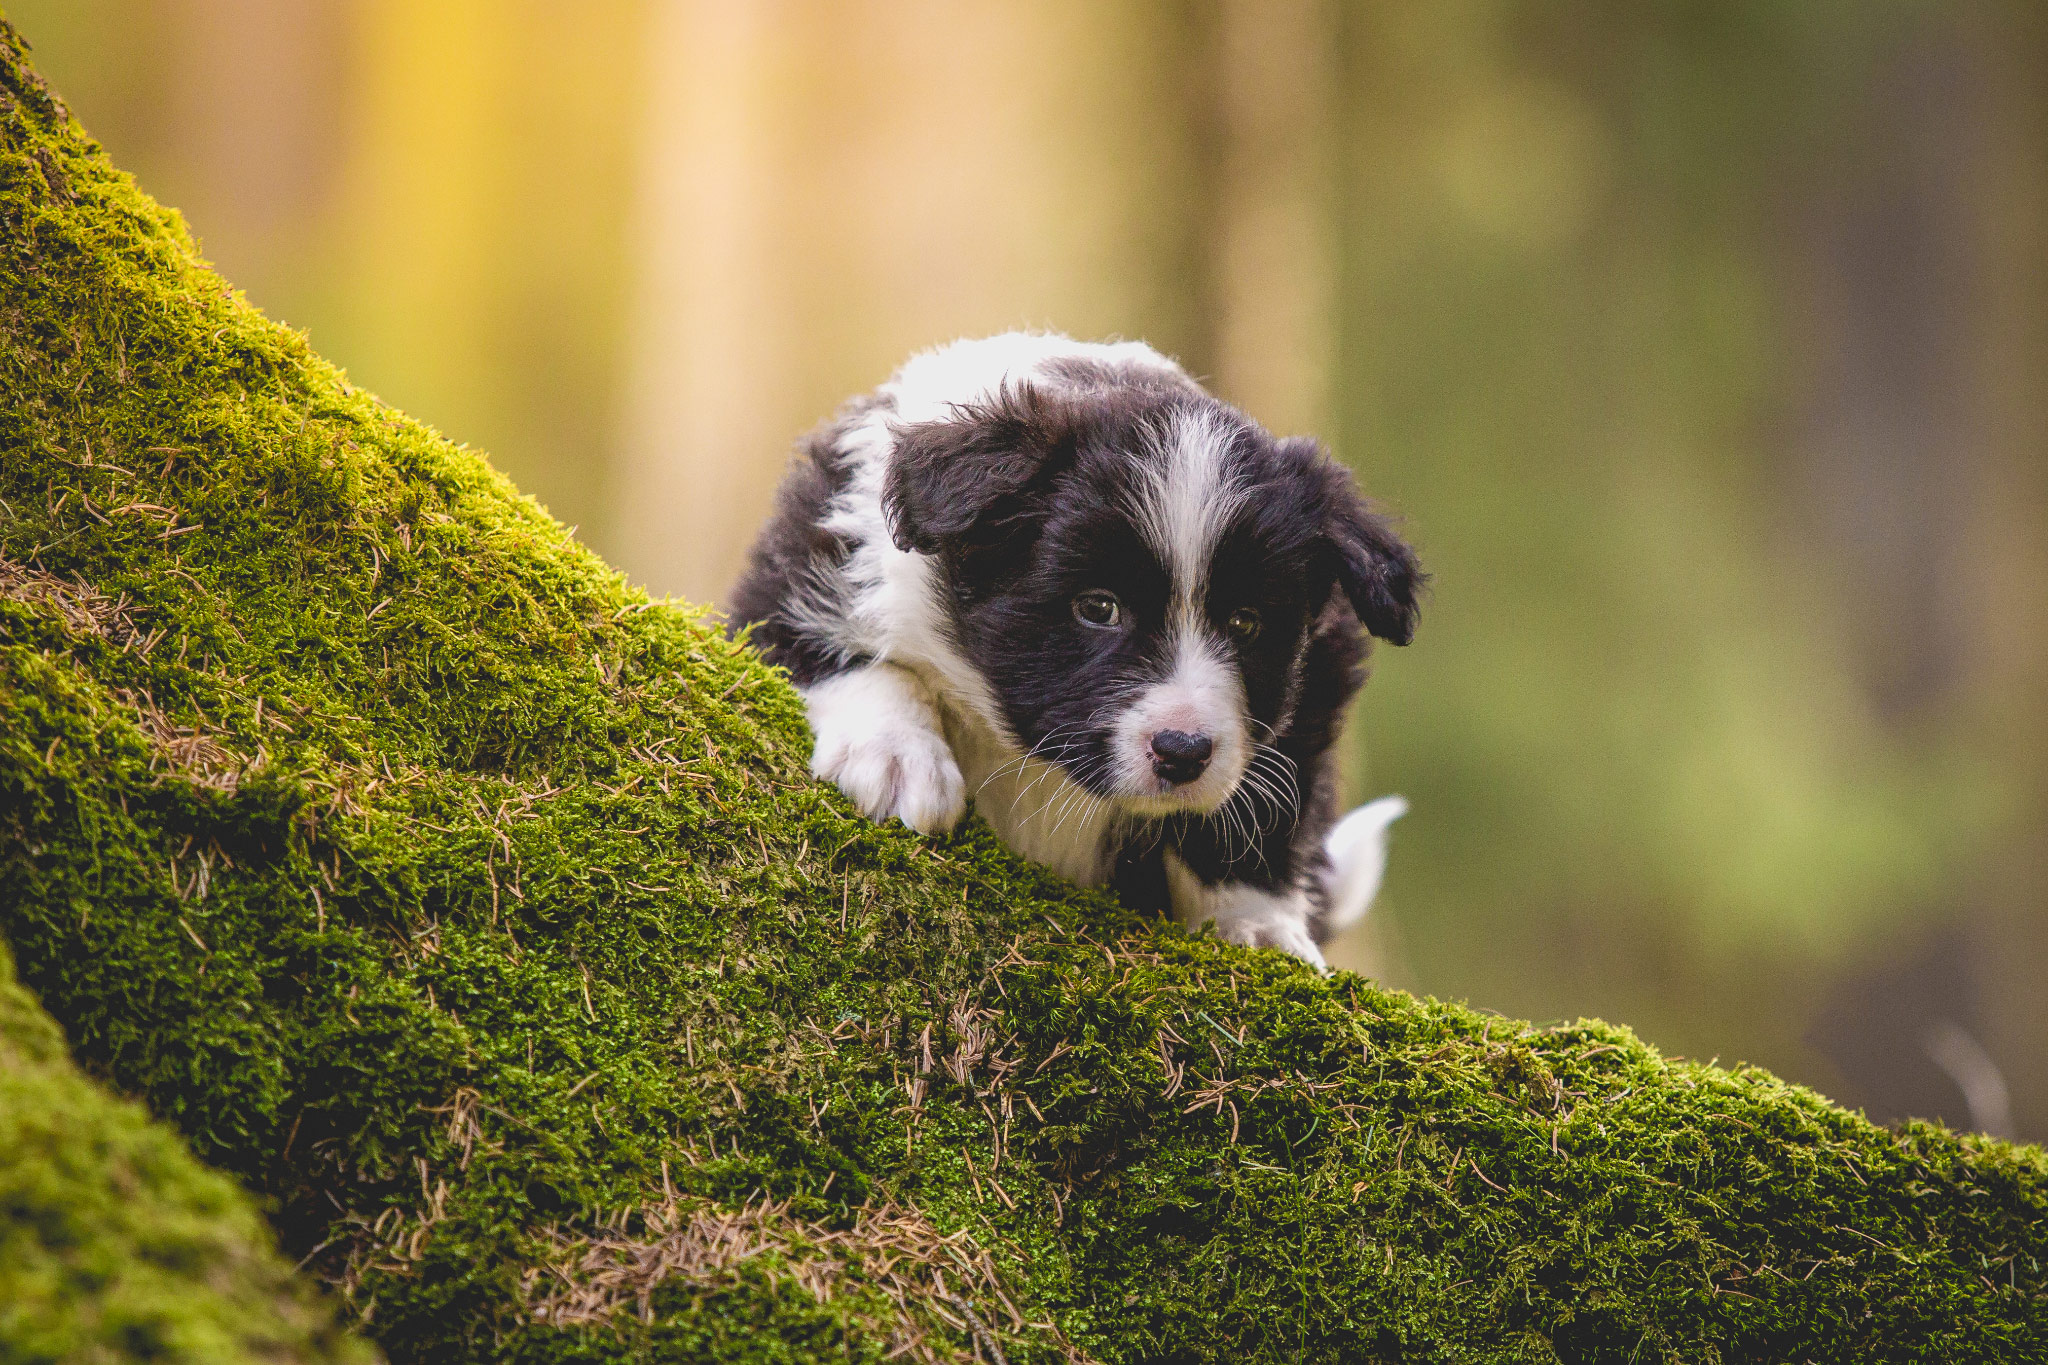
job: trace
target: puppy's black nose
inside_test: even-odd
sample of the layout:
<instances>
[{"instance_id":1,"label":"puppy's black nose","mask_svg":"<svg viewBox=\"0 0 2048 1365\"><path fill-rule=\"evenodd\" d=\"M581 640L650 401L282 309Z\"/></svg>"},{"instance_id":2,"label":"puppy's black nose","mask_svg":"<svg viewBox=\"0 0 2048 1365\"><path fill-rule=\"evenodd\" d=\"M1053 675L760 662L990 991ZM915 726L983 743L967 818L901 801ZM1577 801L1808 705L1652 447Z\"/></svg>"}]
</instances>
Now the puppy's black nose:
<instances>
[{"instance_id":1,"label":"puppy's black nose","mask_svg":"<svg viewBox=\"0 0 2048 1365\"><path fill-rule=\"evenodd\" d=\"M1176 785L1191 782L1201 776L1213 751L1213 741L1206 735L1163 729L1153 735L1150 742L1155 775Z\"/></svg>"}]
</instances>

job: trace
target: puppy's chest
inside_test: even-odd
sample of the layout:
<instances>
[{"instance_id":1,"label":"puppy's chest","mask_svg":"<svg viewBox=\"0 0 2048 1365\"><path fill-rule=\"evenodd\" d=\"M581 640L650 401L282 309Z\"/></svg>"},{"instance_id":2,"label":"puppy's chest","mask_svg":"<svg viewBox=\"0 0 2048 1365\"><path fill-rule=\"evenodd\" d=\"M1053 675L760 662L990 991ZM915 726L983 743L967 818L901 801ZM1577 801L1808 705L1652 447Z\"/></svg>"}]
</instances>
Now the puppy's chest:
<instances>
[{"instance_id":1,"label":"puppy's chest","mask_svg":"<svg viewBox=\"0 0 2048 1365\"><path fill-rule=\"evenodd\" d=\"M984 723L949 706L942 708L946 734L976 810L1012 850L1082 885L1102 885L1113 869L1119 823L1109 805L1072 782L1058 766L1021 755L993 734Z\"/></svg>"}]
</instances>

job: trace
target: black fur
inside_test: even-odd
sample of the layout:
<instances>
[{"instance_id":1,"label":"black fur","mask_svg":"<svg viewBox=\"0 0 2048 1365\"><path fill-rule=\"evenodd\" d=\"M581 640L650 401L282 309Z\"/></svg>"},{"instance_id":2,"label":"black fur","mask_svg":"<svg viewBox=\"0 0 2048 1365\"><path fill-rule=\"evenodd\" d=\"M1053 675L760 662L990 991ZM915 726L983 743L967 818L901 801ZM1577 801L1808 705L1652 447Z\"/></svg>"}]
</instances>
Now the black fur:
<instances>
[{"instance_id":1,"label":"black fur","mask_svg":"<svg viewBox=\"0 0 2048 1365\"><path fill-rule=\"evenodd\" d=\"M850 402L834 420L809 434L778 489L776 509L751 549L748 568L730 595L728 610L734 628L751 625L750 639L769 660L785 668L797 685L806 685L862 661L859 655L846 653L836 642L825 640L793 618L792 610L806 586L827 581L843 566L850 548L845 539L821 525L829 504L846 487L847 471L840 457L840 441L847 430L877 405L871 398Z\"/></svg>"}]
</instances>

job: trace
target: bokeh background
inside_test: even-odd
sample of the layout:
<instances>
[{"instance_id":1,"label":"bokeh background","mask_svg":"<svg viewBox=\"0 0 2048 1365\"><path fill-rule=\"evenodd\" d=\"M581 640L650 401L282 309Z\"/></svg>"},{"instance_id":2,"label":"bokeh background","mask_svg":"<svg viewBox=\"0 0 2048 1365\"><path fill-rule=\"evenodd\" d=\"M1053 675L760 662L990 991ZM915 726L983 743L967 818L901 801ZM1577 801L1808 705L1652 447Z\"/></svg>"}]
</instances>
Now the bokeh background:
<instances>
[{"instance_id":1,"label":"bokeh background","mask_svg":"<svg viewBox=\"0 0 2048 1365\"><path fill-rule=\"evenodd\" d=\"M749 0L10 0L6 8L84 124L161 200L180 207L221 270L378 394L479 447L614 562L658 592L718 601L797 435L919 346L1020 325L1150 339L1277 430L1321 433L1400 516L1436 578L1417 644L1383 652L1351 733L1356 791L1410 795L1382 905L1335 957L1402 985L1524 1017L1608 1016L1673 1053L1761 1063L1872 1113L2048 1138L2048 7L2035 0L1429 0L885 0L812 4Z\"/></svg>"}]
</instances>

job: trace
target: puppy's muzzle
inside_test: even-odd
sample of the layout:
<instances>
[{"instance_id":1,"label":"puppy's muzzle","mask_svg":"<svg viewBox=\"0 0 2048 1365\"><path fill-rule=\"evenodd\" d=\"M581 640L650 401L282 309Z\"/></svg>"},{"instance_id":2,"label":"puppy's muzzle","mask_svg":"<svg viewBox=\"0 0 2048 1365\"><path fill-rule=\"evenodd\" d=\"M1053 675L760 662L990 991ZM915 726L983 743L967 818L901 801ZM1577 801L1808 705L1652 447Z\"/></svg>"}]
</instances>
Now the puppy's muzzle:
<instances>
[{"instance_id":1,"label":"puppy's muzzle","mask_svg":"<svg viewBox=\"0 0 2048 1365\"><path fill-rule=\"evenodd\" d=\"M1156 776L1171 784L1182 785L1195 781L1204 773L1214 749L1213 741L1208 735L1174 730L1162 730L1155 733L1150 740L1153 770Z\"/></svg>"}]
</instances>

